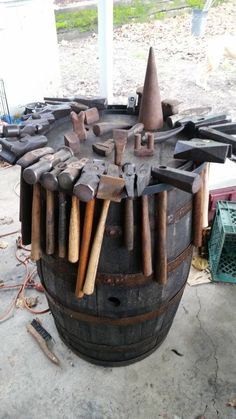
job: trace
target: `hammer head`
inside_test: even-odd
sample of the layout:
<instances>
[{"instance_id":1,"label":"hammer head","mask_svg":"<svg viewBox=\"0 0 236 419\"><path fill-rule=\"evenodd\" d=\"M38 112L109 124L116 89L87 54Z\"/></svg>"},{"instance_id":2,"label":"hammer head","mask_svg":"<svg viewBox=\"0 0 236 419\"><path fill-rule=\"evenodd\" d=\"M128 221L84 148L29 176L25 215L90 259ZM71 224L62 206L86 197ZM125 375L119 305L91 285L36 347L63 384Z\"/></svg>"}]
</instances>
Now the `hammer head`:
<instances>
[{"instance_id":1,"label":"hammer head","mask_svg":"<svg viewBox=\"0 0 236 419\"><path fill-rule=\"evenodd\" d=\"M181 140L177 142L174 152L174 157L179 159L190 160L198 162L207 162L224 163L226 159L231 153L231 147L229 144L225 144L211 140L194 138L192 140L188 141Z\"/></svg>"}]
</instances>

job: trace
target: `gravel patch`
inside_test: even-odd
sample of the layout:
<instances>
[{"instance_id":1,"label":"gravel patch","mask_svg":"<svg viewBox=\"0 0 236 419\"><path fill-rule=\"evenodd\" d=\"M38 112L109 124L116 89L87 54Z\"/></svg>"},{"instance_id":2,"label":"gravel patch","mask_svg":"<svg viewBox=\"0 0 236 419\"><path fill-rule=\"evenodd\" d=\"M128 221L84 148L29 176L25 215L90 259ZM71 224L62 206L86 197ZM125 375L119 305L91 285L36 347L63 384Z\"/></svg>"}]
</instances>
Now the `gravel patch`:
<instances>
[{"instance_id":1,"label":"gravel patch","mask_svg":"<svg viewBox=\"0 0 236 419\"><path fill-rule=\"evenodd\" d=\"M148 52L150 46L154 47L161 95L162 99L169 98L175 98L181 100L187 107L192 106L208 105L212 106L213 112L228 112L236 119L236 61L225 59L209 80L209 91L205 91L196 85L195 81L199 70L205 59L205 49L209 38L216 35L235 34L235 26L236 6L235 2L230 2L211 9L208 14L206 31L204 37L195 37L191 35L191 13L174 16L161 20L144 23L133 23L114 29L114 84L114 103L126 103L128 94L135 92L137 87L143 84L145 74ZM81 94L90 96L99 95L99 70L98 41L97 34L93 33L81 36L77 31L69 33L62 33L58 35L60 61L62 80L62 95L69 95Z\"/></svg>"}]
</instances>

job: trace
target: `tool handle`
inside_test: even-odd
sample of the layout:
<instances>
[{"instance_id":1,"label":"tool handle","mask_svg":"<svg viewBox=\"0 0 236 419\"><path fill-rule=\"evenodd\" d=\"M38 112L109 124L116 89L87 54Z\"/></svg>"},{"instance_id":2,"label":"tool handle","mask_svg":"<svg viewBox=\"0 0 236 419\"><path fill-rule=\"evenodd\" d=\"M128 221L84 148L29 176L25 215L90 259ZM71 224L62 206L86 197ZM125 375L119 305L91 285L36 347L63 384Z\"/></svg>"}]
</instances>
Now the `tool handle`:
<instances>
[{"instance_id":1,"label":"tool handle","mask_svg":"<svg viewBox=\"0 0 236 419\"><path fill-rule=\"evenodd\" d=\"M141 198L142 204L142 253L143 267L143 271L144 275L148 277L152 274L152 257L151 236L150 224L149 215L149 211L148 196L144 194Z\"/></svg>"},{"instance_id":2,"label":"tool handle","mask_svg":"<svg viewBox=\"0 0 236 419\"><path fill-rule=\"evenodd\" d=\"M76 288L75 295L76 293L77 298L82 298L84 294L83 289L87 265L89 253L93 223L95 206L95 198L86 204L85 214L84 219L84 224L81 245L80 256L79 267L77 275Z\"/></svg>"},{"instance_id":3,"label":"tool handle","mask_svg":"<svg viewBox=\"0 0 236 419\"><path fill-rule=\"evenodd\" d=\"M157 227L157 232L156 237L157 243L156 247L157 251L155 275L157 281L164 286L167 282L167 191L163 191L156 195L157 203L156 221Z\"/></svg>"},{"instance_id":4,"label":"tool handle","mask_svg":"<svg viewBox=\"0 0 236 419\"><path fill-rule=\"evenodd\" d=\"M134 221L133 204L133 200L132 198L129 198L125 199L125 227L124 240L125 246L128 251L132 251L134 246Z\"/></svg>"},{"instance_id":5,"label":"tool handle","mask_svg":"<svg viewBox=\"0 0 236 419\"><path fill-rule=\"evenodd\" d=\"M21 228L22 244L25 245L29 245L31 242L31 226L32 208L32 204L33 192L32 185L29 185L24 181L23 176L23 169L21 169L20 186L20 214Z\"/></svg>"},{"instance_id":6,"label":"tool handle","mask_svg":"<svg viewBox=\"0 0 236 419\"><path fill-rule=\"evenodd\" d=\"M202 182L201 177L196 173L178 169L171 168L166 166L159 166L157 167L152 167L152 173L153 177L158 179L158 181L169 184L173 186L189 193L194 194L200 189Z\"/></svg>"},{"instance_id":7,"label":"tool handle","mask_svg":"<svg viewBox=\"0 0 236 419\"><path fill-rule=\"evenodd\" d=\"M67 253L67 203L66 194L60 191L59 194L59 210L58 231L58 256L61 258L65 258Z\"/></svg>"},{"instance_id":8,"label":"tool handle","mask_svg":"<svg viewBox=\"0 0 236 419\"><path fill-rule=\"evenodd\" d=\"M106 221L110 204L110 200L104 200L103 204L102 211L97 228L95 235L94 241L92 247L86 275L85 282L83 289L84 294L88 295L92 294L94 290L95 282L100 255L103 239Z\"/></svg>"},{"instance_id":9,"label":"tool handle","mask_svg":"<svg viewBox=\"0 0 236 419\"><path fill-rule=\"evenodd\" d=\"M50 255L54 253L55 247L55 225L54 210L55 212L54 206L55 208L54 201L54 192L50 191L51 190L46 190L46 253Z\"/></svg>"},{"instance_id":10,"label":"tool handle","mask_svg":"<svg viewBox=\"0 0 236 419\"><path fill-rule=\"evenodd\" d=\"M54 364L59 365L60 361L59 360L53 352L49 350L49 349L46 342L43 337L39 334L31 324L30 324L26 326L28 332L33 336L44 353L49 359L49 360L53 362Z\"/></svg>"},{"instance_id":11,"label":"tool handle","mask_svg":"<svg viewBox=\"0 0 236 419\"><path fill-rule=\"evenodd\" d=\"M80 235L80 204L78 198L74 195L72 195L71 210L70 216L69 233L68 257L68 261L72 263L76 263L78 261L79 257Z\"/></svg>"},{"instance_id":12,"label":"tool handle","mask_svg":"<svg viewBox=\"0 0 236 419\"><path fill-rule=\"evenodd\" d=\"M31 238L31 259L35 261L39 260L40 259L42 254L41 247L41 242L40 238L41 234L41 187L39 183L38 183L33 186L33 191L32 212L32 217Z\"/></svg>"}]
</instances>

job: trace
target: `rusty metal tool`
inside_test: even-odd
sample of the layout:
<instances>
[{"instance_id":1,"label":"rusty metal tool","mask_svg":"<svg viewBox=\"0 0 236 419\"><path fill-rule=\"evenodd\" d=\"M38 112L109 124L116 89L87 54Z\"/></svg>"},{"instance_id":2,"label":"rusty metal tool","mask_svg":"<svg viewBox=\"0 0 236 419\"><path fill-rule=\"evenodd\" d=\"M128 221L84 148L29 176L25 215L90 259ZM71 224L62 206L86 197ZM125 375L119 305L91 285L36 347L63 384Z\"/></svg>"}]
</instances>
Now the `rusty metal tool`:
<instances>
[{"instance_id":1,"label":"rusty metal tool","mask_svg":"<svg viewBox=\"0 0 236 419\"><path fill-rule=\"evenodd\" d=\"M97 198L105 200L110 200L116 202L120 202L122 197L121 194L122 190L123 190L125 185L125 181L123 177L121 177L121 172L119 166L115 164L109 164L105 174L102 174L100 178L97 194Z\"/></svg>"},{"instance_id":2,"label":"rusty metal tool","mask_svg":"<svg viewBox=\"0 0 236 419\"><path fill-rule=\"evenodd\" d=\"M47 154L40 158L38 162L26 168L23 173L23 176L26 182L30 184L34 184L38 182L42 174L49 171L57 164L62 161L64 161L73 156L73 152L69 147L63 146L65 147L61 147L58 151L53 154Z\"/></svg>"},{"instance_id":3,"label":"rusty metal tool","mask_svg":"<svg viewBox=\"0 0 236 419\"><path fill-rule=\"evenodd\" d=\"M109 139L103 142L99 142L92 144L93 151L98 154L102 156L107 156L111 154L114 149L114 141L113 139Z\"/></svg>"},{"instance_id":4,"label":"rusty metal tool","mask_svg":"<svg viewBox=\"0 0 236 419\"><path fill-rule=\"evenodd\" d=\"M113 130L113 137L115 148L115 164L121 166L124 154L125 149L127 142L127 131L123 130L121 130L115 129L117 130Z\"/></svg>"},{"instance_id":5,"label":"rusty metal tool","mask_svg":"<svg viewBox=\"0 0 236 419\"><path fill-rule=\"evenodd\" d=\"M115 129L122 129L131 128L133 124L133 120L131 121L124 120L124 122L116 122L118 123L112 122L101 122L93 125L93 133L97 136L101 136L106 134L110 132Z\"/></svg>"},{"instance_id":6,"label":"rusty metal tool","mask_svg":"<svg viewBox=\"0 0 236 419\"><path fill-rule=\"evenodd\" d=\"M152 131L162 128L163 124L163 115L160 96L160 92L158 82L157 72L156 68L154 52L152 46L149 50L149 54L146 71L144 84L139 112L139 122L143 123L145 130Z\"/></svg>"},{"instance_id":7,"label":"rusty metal tool","mask_svg":"<svg viewBox=\"0 0 236 419\"><path fill-rule=\"evenodd\" d=\"M208 162L225 163L226 158L231 156L231 145L221 143L211 140L194 138L188 141L180 140L176 143L174 153L174 157L185 160L191 160L197 162Z\"/></svg>"},{"instance_id":8,"label":"rusty metal tool","mask_svg":"<svg viewBox=\"0 0 236 419\"><path fill-rule=\"evenodd\" d=\"M121 198L121 194L125 184L125 180L118 175L120 172L119 168L115 165L111 164L108 167L106 175L101 175L97 197L103 199L103 205L102 210L92 246L89 260L84 284L83 289L84 294L88 295L92 294L94 290L95 282L99 260L103 239L106 221L111 201L119 202Z\"/></svg>"},{"instance_id":9,"label":"rusty metal tool","mask_svg":"<svg viewBox=\"0 0 236 419\"><path fill-rule=\"evenodd\" d=\"M200 189L202 183L199 174L193 172L189 172L185 170L176 169L166 166L157 166L152 168L152 177L160 182L166 183L189 193L194 194Z\"/></svg>"},{"instance_id":10,"label":"rusty metal tool","mask_svg":"<svg viewBox=\"0 0 236 419\"><path fill-rule=\"evenodd\" d=\"M18 139L14 139L0 138L0 145L2 145L2 149L0 153L0 157L4 160L11 164L15 164L18 159L26 153L30 151L47 145L47 138L42 135L37 135L35 136L29 136L22 138Z\"/></svg>"},{"instance_id":11,"label":"rusty metal tool","mask_svg":"<svg viewBox=\"0 0 236 419\"><path fill-rule=\"evenodd\" d=\"M72 149L72 151L76 154L80 152L80 141L78 136L75 131L69 131L64 134L64 144Z\"/></svg>"},{"instance_id":12,"label":"rusty metal tool","mask_svg":"<svg viewBox=\"0 0 236 419\"><path fill-rule=\"evenodd\" d=\"M70 114L73 127L73 130L77 135L80 141L85 141L87 138L87 132L85 128L85 113L86 112L82 111L78 114L76 112L72 111L71 112Z\"/></svg>"},{"instance_id":13,"label":"rusty metal tool","mask_svg":"<svg viewBox=\"0 0 236 419\"><path fill-rule=\"evenodd\" d=\"M58 179L59 185L61 189L68 192L68 193L72 193L74 184L75 182L78 178L83 168L89 161L89 159L84 157L84 158L79 159L75 157L74 156L73 161L71 158L69 162L67 160L67 163L66 168L58 175Z\"/></svg>"},{"instance_id":14,"label":"rusty metal tool","mask_svg":"<svg viewBox=\"0 0 236 419\"><path fill-rule=\"evenodd\" d=\"M184 130L184 126L179 126L181 127L174 128L170 130L161 131L157 132L153 132L154 138L154 143L161 143L169 139L178 134L182 131ZM148 133L145 133L142 137L141 144L146 143L148 139Z\"/></svg>"},{"instance_id":15,"label":"rusty metal tool","mask_svg":"<svg viewBox=\"0 0 236 419\"><path fill-rule=\"evenodd\" d=\"M230 144L232 147L234 153L236 153L236 138L232 135L221 132L219 132L219 130L214 129L211 127L200 127L198 131L200 137L203 138L212 139L212 140L226 144Z\"/></svg>"},{"instance_id":16,"label":"rusty metal tool","mask_svg":"<svg viewBox=\"0 0 236 419\"><path fill-rule=\"evenodd\" d=\"M164 120L168 117L172 115L177 114L179 110L179 107L182 102L176 99L167 99L169 98L162 100L161 103L163 115Z\"/></svg>"},{"instance_id":17,"label":"rusty metal tool","mask_svg":"<svg viewBox=\"0 0 236 419\"><path fill-rule=\"evenodd\" d=\"M156 241L155 252L156 256L155 261L155 277L156 281L165 286L167 282L167 223L167 203L168 195L167 191L162 191L155 195L156 203L156 235L155 239Z\"/></svg>"},{"instance_id":18,"label":"rusty metal tool","mask_svg":"<svg viewBox=\"0 0 236 419\"><path fill-rule=\"evenodd\" d=\"M62 97L56 98L50 97L46 97L43 99L47 102L51 101L51 102L55 101L64 102L70 102L72 101L77 102L81 104L83 104L89 107L95 107L99 110L103 110L107 108L107 98L97 97L90 98L80 95L77 96L73 96L66 98L60 98Z\"/></svg>"},{"instance_id":19,"label":"rusty metal tool","mask_svg":"<svg viewBox=\"0 0 236 419\"><path fill-rule=\"evenodd\" d=\"M206 126L224 123L229 122L228 117L226 114L213 115L204 115L206 116L198 115L187 115L178 114L168 117L166 121L169 127L172 128L182 125L186 126L187 124L194 125L193 128L195 128L195 124L198 127L202 126Z\"/></svg>"},{"instance_id":20,"label":"rusty metal tool","mask_svg":"<svg viewBox=\"0 0 236 419\"><path fill-rule=\"evenodd\" d=\"M105 162L101 160L97 160L92 162L88 162L84 167L81 175L79 179L74 186L73 191L74 195L76 195L82 202L87 202L94 198L96 194L99 182L100 176L105 170Z\"/></svg>"},{"instance_id":21,"label":"rusty metal tool","mask_svg":"<svg viewBox=\"0 0 236 419\"><path fill-rule=\"evenodd\" d=\"M152 133L147 133L147 145L145 146L141 145L141 134L135 134L134 149L134 155L140 157L144 157L153 156L154 152L154 134Z\"/></svg>"},{"instance_id":22,"label":"rusty metal tool","mask_svg":"<svg viewBox=\"0 0 236 419\"><path fill-rule=\"evenodd\" d=\"M125 246L128 251L132 251L134 246L134 214L133 209L134 187L135 179L136 175L135 173L136 171L134 163L125 163L123 166L123 177L125 180L125 186L127 197L125 200L125 217L124 236L124 240Z\"/></svg>"},{"instance_id":23,"label":"rusty metal tool","mask_svg":"<svg viewBox=\"0 0 236 419\"><path fill-rule=\"evenodd\" d=\"M149 184L151 177L151 166L147 163L140 163L136 168L136 172L137 180L136 185L137 183L137 195L140 196L141 196L143 191L148 184Z\"/></svg>"},{"instance_id":24,"label":"rusty metal tool","mask_svg":"<svg viewBox=\"0 0 236 419\"><path fill-rule=\"evenodd\" d=\"M99 121L100 116L99 115L98 109L95 107L89 109L84 111L85 113L85 124L90 125L95 123L95 122Z\"/></svg>"},{"instance_id":25,"label":"rusty metal tool","mask_svg":"<svg viewBox=\"0 0 236 419\"><path fill-rule=\"evenodd\" d=\"M236 133L236 122L230 122L226 123L213 125L211 125L211 128L224 133L227 134L231 134L235 135Z\"/></svg>"}]
</instances>

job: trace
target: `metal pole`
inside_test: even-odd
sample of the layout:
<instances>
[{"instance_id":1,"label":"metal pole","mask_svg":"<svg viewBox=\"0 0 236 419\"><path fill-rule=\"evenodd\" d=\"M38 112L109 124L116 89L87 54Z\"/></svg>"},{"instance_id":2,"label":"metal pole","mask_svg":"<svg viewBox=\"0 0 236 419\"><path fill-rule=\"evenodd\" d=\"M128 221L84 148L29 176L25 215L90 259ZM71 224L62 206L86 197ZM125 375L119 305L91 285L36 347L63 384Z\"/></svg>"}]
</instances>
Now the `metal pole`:
<instances>
[{"instance_id":1,"label":"metal pole","mask_svg":"<svg viewBox=\"0 0 236 419\"><path fill-rule=\"evenodd\" d=\"M113 97L113 0L98 0L98 34L99 50L100 70L99 74L100 92L101 96L106 96L108 103L112 103Z\"/></svg>"}]
</instances>

